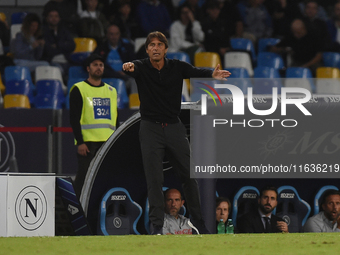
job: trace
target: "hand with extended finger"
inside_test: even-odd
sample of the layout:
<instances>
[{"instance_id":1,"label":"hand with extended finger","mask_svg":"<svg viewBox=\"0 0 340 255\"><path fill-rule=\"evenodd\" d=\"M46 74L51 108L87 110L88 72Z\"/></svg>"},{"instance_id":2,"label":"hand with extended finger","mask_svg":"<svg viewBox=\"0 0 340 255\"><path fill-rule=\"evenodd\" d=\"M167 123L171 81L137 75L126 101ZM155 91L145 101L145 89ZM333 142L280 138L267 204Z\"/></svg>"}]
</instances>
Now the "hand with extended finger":
<instances>
[{"instance_id":1,"label":"hand with extended finger","mask_svg":"<svg viewBox=\"0 0 340 255\"><path fill-rule=\"evenodd\" d=\"M123 67L123 71L132 72L134 72L134 63L130 62L126 62L125 64L124 62L122 69Z\"/></svg>"},{"instance_id":2,"label":"hand with extended finger","mask_svg":"<svg viewBox=\"0 0 340 255\"><path fill-rule=\"evenodd\" d=\"M223 80L227 80L225 79L231 75L231 73L229 71L225 70L220 70L220 64L218 64L214 70L212 76L214 79Z\"/></svg>"}]
</instances>

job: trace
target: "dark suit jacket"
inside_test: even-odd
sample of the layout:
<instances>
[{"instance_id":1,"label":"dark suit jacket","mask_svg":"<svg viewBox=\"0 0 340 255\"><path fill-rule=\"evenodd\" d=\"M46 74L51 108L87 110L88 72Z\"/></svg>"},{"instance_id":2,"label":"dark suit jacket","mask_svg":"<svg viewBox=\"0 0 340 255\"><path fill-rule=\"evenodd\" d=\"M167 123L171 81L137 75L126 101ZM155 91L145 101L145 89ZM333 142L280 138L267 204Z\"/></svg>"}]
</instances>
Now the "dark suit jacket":
<instances>
[{"instance_id":1,"label":"dark suit jacket","mask_svg":"<svg viewBox=\"0 0 340 255\"><path fill-rule=\"evenodd\" d=\"M237 232L240 233L265 233L264 225L263 224L259 213L256 209L256 211L252 211L247 213L239 218L237 221ZM283 219L272 214L271 217L271 229L270 233L277 233L281 232L276 226L278 221L284 221Z\"/></svg>"}]
</instances>

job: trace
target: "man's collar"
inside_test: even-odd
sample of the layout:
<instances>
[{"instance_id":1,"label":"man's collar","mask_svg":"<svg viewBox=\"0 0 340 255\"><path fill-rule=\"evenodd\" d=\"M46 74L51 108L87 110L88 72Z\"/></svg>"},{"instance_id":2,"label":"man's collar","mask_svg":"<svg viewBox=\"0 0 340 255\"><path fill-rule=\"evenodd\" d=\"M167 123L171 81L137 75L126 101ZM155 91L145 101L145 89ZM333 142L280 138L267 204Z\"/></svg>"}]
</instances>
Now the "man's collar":
<instances>
[{"instance_id":1,"label":"man's collar","mask_svg":"<svg viewBox=\"0 0 340 255\"><path fill-rule=\"evenodd\" d=\"M164 64L163 68L168 68L168 61L170 61L166 58L164 58ZM147 64L149 67L150 68L154 68L151 63L150 58L147 59Z\"/></svg>"},{"instance_id":2,"label":"man's collar","mask_svg":"<svg viewBox=\"0 0 340 255\"><path fill-rule=\"evenodd\" d=\"M258 208L258 212L259 212L261 218L267 217L271 219L271 217L272 213L269 213L271 214L267 216L259 209L261 208Z\"/></svg>"}]
</instances>

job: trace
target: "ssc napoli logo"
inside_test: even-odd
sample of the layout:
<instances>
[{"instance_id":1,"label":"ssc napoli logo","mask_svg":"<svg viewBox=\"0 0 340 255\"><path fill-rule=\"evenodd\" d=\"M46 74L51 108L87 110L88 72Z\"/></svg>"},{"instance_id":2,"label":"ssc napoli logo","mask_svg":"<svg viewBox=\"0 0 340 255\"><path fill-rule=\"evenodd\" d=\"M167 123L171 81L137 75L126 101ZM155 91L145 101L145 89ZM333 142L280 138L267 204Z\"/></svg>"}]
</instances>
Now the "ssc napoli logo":
<instances>
[{"instance_id":1,"label":"ssc napoli logo","mask_svg":"<svg viewBox=\"0 0 340 255\"><path fill-rule=\"evenodd\" d=\"M46 218L47 214L47 200L44 194L38 187L34 186L28 186L22 189L16 199L15 206L15 212L16 218L19 224L25 229L29 231L33 231L39 228L44 222Z\"/></svg>"},{"instance_id":2,"label":"ssc napoli logo","mask_svg":"<svg viewBox=\"0 0 340 255\"><path fill-rule=\"evenodd\" d=\"M15 156L15 145L14 140L10 132L0 132L0 172L5 172L9 171L10 165L10 160L14 158ZM1 124L0 127L3 127Z\"/></svg>"},{"instance_id":3,"label":"ssc napoli logo","mask_svg":"<svg viewBox=\"0 0 340 255\"><path fill-rule=\"evenodd\" d=\"M115 217L113 220L113 224L115 228L120 228L122 224L122 222L120 218L119 217Z\"/></svg>"},{"instance_id":4,"label":"ssc napoli logo","mask_svg":"<svg viewBox=\"0 0 340 255\"><path fill-rule=\"evenodd\" d=\"M282 218L287 224L289 227L290 223L290 217L288 215L284 215Z\"/></svg>"}]
</instances>

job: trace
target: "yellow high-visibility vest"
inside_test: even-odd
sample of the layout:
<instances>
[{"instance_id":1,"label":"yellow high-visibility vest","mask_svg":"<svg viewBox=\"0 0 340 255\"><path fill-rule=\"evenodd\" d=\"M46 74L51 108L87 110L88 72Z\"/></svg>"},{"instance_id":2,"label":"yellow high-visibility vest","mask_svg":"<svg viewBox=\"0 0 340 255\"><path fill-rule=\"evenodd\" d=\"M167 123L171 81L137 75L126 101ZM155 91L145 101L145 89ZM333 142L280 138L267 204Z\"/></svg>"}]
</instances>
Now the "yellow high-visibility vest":
<instances>
[{"instance_id":1,"label":"yellow high-visibility vest","mask_svg":"<svg viewBox=\"0 0 340 255\"><path fill-rule=\"evenodd\" d=\"M117 112L117 92L115 88L105 83L104 82L104 86L97 87L89 85L89 84L83 81L72 86L70 93L74 87L78 87L82 97L83 104L80 122L81 126L82 134L84 142L104 142L109 138L116 128Z\"/></svg>"}]
</instances>

